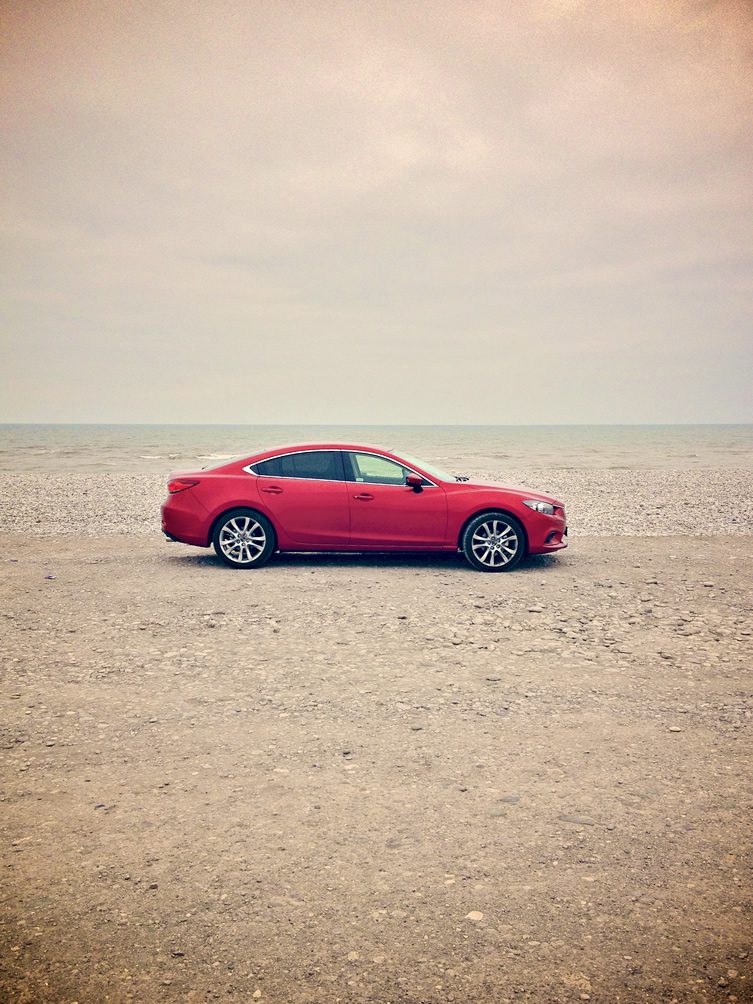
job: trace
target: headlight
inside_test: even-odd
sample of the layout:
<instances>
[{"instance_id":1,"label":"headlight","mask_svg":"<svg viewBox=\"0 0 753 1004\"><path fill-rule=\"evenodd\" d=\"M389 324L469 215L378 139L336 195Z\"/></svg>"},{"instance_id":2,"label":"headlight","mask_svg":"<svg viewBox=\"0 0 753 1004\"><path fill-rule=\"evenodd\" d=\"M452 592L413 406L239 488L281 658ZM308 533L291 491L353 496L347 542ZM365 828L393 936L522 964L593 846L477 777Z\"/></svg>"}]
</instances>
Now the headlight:
<instances>
[{"instance_id":1,"label":"headlight","mask_svg":"<svg viewBox=\"0 0 753 1004\"><path fill-rule=\"evenodd\" d=\"M554 515L554 506L551 504L543 501L535 500L524 500L523 504L536 511L542 513L549 515Z\"/></svg>"}]
</instances>

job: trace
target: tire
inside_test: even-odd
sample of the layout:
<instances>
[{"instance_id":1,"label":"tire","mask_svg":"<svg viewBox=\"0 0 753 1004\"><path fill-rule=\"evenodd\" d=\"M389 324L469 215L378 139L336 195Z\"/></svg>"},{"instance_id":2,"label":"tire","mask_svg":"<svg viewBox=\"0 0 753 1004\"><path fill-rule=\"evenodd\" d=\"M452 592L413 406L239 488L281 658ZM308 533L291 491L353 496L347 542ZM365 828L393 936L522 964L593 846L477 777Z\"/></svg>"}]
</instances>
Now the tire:
<instances>
[{"instance_id":1,"label":"tire","mask_svg":"<svg viewBox=\"0 0 753 1004\"><path fill-rule=\"evenodd\" d=\"M518 520L511 516L500 512L487 512L474 517L465 528L461 543L461 548L467 560L475 569L485 572L503 572L510 571L518 565L526 551L526 537L522 526Z\"/></svg>"},{"instance_id":2,"label":"tire","mask_svg":"<svg viewBox=\"0 0 753 1004\"><path fill-rule=\"evenodd\" d=\"M254 510L245 508L237 508L224 513L216 522L212 536L212 543L217 556L224 562L234 568L258 568L267 562L275 549L276 541L274 530L268 519Z\"/></svg>"}]
</instances>

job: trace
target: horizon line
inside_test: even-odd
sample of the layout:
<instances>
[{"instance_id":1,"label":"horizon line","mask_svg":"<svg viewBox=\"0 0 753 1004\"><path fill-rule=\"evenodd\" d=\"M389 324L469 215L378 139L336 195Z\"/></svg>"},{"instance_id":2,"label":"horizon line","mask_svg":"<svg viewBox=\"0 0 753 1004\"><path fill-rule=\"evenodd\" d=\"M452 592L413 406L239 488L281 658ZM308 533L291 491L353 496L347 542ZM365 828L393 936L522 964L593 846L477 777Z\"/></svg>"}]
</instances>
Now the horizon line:
<instances>
[{"instance_id":1,"label":"horizon line","mask_svg":"<svg viewBox=\"0 0 753 1004\"><path fill-rule=\"evenodd\" d=\"M753 421L721 422L696 421L660 422L575 422L519 423L461 422L454 423L410 422L317 422L156 422L100 421L72 422L38 421L1 421L0 427L21 426L107 427L224 427L347 427L370 428L505 428L624 427L649 428L666 427L716 427L753 426Z\"/></svg>"}]
</instances>

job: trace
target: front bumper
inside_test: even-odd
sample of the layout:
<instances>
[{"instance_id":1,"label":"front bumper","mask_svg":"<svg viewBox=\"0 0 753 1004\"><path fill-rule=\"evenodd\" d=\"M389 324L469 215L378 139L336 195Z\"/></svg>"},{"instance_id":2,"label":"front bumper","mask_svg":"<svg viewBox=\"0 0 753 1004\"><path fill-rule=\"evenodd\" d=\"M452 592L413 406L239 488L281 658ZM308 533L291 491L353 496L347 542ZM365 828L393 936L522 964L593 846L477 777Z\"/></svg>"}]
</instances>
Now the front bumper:
<instances>
[{"instance_id":1,"label":"front bumper","mask_svg":"<svg viewBox=\"0 0 753 1004\"><path fill-rule=\"evenodd\" d=\"M534 554L550 553L568 547L568 534L567 523L564 511L560 509L551 516L534 511L527 521L526 527L528 534L528 554Z\"/></svg>"},{"instance_id":2,"label":"front bumper","mask_svg":"<svg viewBox=\"0 0 753 1004\"><path fill-rule=\"evenodd\" d=\"M564 530L553 530L548 534L538 551L530 553L547 553L551 551L561 550L568 546L568 533L566 525Z\"/></svg>"}]
</instances>

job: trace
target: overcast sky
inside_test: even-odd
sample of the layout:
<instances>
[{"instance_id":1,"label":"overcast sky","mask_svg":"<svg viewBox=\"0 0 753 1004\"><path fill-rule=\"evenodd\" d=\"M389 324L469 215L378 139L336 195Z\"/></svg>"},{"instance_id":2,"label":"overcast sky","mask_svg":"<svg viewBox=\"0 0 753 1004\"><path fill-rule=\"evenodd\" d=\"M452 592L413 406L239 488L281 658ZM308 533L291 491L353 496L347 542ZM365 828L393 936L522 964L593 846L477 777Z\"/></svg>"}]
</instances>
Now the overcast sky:
<instances>
[{"instance_id":1,"label":"overcast sky","mask_svg":"<svg viewBox=\"0 0 753 1004\"><path fill-rule=\"evenodd\" d=\"M350 2L98 0L2 0L3 327L0 348L0 421L496 423L753 421L753 4L731 0L546 0Z\"/></svg>"}]
</instances>

